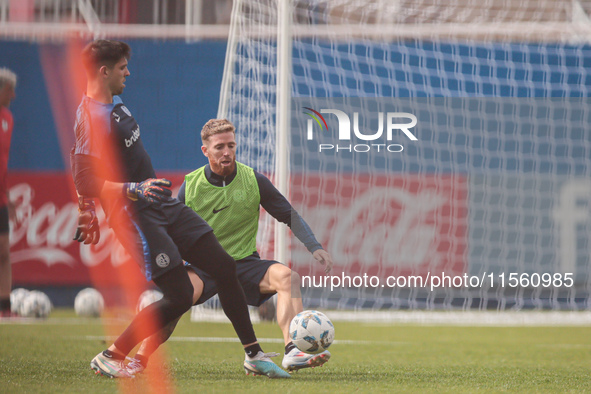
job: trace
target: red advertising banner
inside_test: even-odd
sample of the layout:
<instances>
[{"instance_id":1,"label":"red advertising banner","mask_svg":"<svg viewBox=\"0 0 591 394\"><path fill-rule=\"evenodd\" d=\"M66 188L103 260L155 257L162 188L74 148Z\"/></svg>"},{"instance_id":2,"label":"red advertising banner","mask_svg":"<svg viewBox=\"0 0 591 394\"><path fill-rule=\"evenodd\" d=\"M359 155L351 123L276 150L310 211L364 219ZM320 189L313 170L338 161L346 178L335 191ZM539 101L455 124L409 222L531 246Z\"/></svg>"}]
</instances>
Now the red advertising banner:
<instances>
[{"instance_id":1,"label":"red advertising banner","mask_svg":"<svg viewBox=\"0 0 591 394\"><path fill-rule=\"evenodd\" d=\"M109 281L114 269L119 267L127 260L127 255L108 227L101 208L97 205L97 213L100 222L101 240L97 245L85 245L73 240L76 229L78 217L77 205L70 175L66 173L10 172L8 179L11 199L16 203L17 220L10 223L10 248L13 273L13 283L20 285L89 285L93 283L105 283ZM158 174L173 181L173 196L183 182L183 174ZM139 268L131 271L142 277Z\"/></svg>"},{"instance_id":2,"label":"red advertising banner","mask_svg":"<svg viewBox=\"0 0 591 394\"><path fill-rule=\"evenodd\" d=\"M462 274L467 268L468 187L466 177L461 175L389 174L318 174L313 173L303 176L292 176L291 188L293 205L310 226L319 242L332 254L336 268L333 274L345 273L353 275L398 276L418 275L424 277L431 273ZM302 275L323 275L323 267L315 262L296 239L292 244L292 258L293 268Z\"/></svg>"},{"instance_id":3,"label":"red advertising banner","mask_svg":"<svg viewBox=\"0 0 591 394\"><path fill-rule=\"evenodd\" d=\"M355 275L422 275L440 272L457 275L466 271L467 231L467 179L457 175L388 175L340 174L336 177L323 174L309 174L304 176L292 175L291 191L293 204L310 226L319 241L333 255L336 270ZM74 201L70 175L65 173L11 173L9 177L11 199L16 200L17 215L22 219L17 223L11 223L11 260L13 267L13 283L23 285L83 285L108 282L115 269L119 268L128 257L108 227L101 208L97 208L101 229L101 240L97 246L82 245L73 240L78 218L77 205ZM324 272L298 240L291 242L292 249L291 262L295 270L302 275L320 275ZM264 258L272 258L272 232L264 231L265 225L275 221L263 215L261 219L258 248ZM172 180L175 197L183 179L183 173L158 174ZM142 280L140 270L135 268L127 270Z\"/></svg>"}]
</instances>

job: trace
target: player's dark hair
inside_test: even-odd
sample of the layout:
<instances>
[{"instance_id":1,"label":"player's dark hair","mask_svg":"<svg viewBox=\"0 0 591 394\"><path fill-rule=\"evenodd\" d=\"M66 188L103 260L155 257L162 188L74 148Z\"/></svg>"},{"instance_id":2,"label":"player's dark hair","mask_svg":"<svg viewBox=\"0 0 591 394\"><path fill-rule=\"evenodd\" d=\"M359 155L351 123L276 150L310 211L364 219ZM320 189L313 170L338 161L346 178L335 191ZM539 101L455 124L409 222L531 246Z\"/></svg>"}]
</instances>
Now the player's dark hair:
<instances>
[{"instance_id":1,"label":"player's dark hair","mask_svg":"<svg viewBox=\"0 0 591 394\"><path fill-rule=\"evenodd\" d=\"M229 120L225 119L210 119L203 127L201 133L201 138L203 142L207 141L212 135L224 133L231 132L235 133L235 127Z\"/></svg>"},{"instance_id":2,"label":"player's dark hair","mask_svg":"<svg viewBox=\"0 0 591 394\"><path fill-rule=\"evenodd\" d=\"M86 71L90 73L104 65L110 68L112 68L123 58L129 59L131 55L131 48L127 43L119 41L103 40L96 40L86 45L82 52L82 60Z\"/></svg>"}]
</instances>

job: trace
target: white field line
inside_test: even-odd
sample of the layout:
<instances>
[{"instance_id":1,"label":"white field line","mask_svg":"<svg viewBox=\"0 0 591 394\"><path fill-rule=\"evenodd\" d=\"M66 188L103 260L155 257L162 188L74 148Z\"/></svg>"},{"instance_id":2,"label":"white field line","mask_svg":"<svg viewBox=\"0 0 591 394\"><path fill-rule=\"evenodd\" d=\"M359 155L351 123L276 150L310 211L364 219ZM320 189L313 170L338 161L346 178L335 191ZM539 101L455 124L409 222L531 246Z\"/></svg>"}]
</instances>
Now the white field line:
<instances>
[{"instance_id":1,"label":"white field line","mask_svg":"<svg viewBox=\"0 0 591 394\"><path fill-rule=\"evenodd\" d=\"M324 311L335 322L356 322L371 325L392 325L401 324L424 325L459 326L591 326L591 311L574 312L530 311L510 311L500 312L482 311L478 312L466 311L438 311L434 312L430 311ZM103 324L109 324L125 322L130 320L122 318L118 319L80 318L76 317L66 318L54 318L50 317L46 319L24 318L0 318L0 326L4 324L21 325L37 324L54 325L85 325L90 323ZM196 322L229 322L222 311L204 316L192 314L191 321Z\"/></svg>"},{"instance_id":2,"label":"white field line","mask_svg":"<svg viewBox=\"0 0 591 394\"><path fill-rule=\"evenodd\" d=\"M530 311L505 311L501 312L483 311L439 311L435 312L427 311L375 311L359 311L355 312L339 311L329 311L328 316L334 321L345 321L366 322L370 324L406 324L429 325L474 326L591 326L591 312L587 311L577 312Z\"/></svg>"},{"instance_id":3,"label":"white field line","mask_svg":"<svg viewBox=\"0 0 591 394\"><path fill-rule=\"evenodd\" d=\"M324 311L333 322L353 322L366 323L370 325L389 324L443 325L460 326L591 326L591 311L582 311L578 312L568 311L362 311ZM204 313L200 310L194 310L191 314L191 322L230 322L221 310L208 310Z\"/></svg>"},{"instance_id":4,"label":"white field line","mask_svg":"<svg viewBox=\"0 0 591 394\"><path fill-rule=\"evenodd\" d=\"M195 342L218 343L239 343L239 339L235 337L180 337L172 336L167 340L174 342ZM378 344L381 345L400 345L411 344L408 342L381 341L351 340L336 340L332 343L337 344L372 345ZM113 341L118 337L92 336L83 336L79 337L73 337L73 339L77 339L93 341ZM285 341L280 338L258 338L258 341L262 343L282 343Z\"/></svg>"}]
</instances>

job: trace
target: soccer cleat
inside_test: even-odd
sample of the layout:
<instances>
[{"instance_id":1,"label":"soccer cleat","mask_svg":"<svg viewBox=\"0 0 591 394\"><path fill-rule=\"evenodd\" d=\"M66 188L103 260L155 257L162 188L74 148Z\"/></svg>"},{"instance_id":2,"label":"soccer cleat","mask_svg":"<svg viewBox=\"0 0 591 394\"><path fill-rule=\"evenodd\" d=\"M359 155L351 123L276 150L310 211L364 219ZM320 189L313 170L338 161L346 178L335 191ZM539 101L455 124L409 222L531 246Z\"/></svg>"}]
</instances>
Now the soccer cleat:
<instances>
[{"instance_id":1,"label":"soccer cleat","mask_svg":"<svg viewBox=\"0 0 591 394\"><path fill-rule=\"evenodd\" d=\"M135 375L141 373L145 370L145 368L138 360L134 358L127 357L125 358L129 361L126 367L127 371L132 375Z\"/></svg>"},{"instance_id":2,"label":"soccer cleat","mask_svg":"<svg viewBox=\"0 0 591 394\"><path fill-rule=\"evenodd\" d=\"M128 372L123 360L117 360L110 357L101 352L91 361L90 365L92 370L94 370L95 374L99 374L107 376L111 378L132 378L135 376Z\"/></svg>"},{"instance_id":3,"label":"soccer cleat","mask_svg":"<svg viewBox=\"0 0 591 394\"><path fill-rule=\"evenodd\" d=\"M270 378L291 378L291 376L276 365L269 357L275 357L279 355L278 353L264 353L259 351L255 357L251 358L246 356L244 363L244 368L247 375L264 375Z\"/></svg>"},{"instance_id":4,"label":"soccer cleat","mask_svg":"<svg viewBox=\"0 0 591 394\"><path fill-rule=\"evenodd\" d=\"M300 369L321 366L329 360L331 356L330 352L327 350L319 354L310 354L302 352L296 348L293 348L289 353L285 354L282 363L283 368L289 371L295 371Z\"/></svg>"}]
</instances>

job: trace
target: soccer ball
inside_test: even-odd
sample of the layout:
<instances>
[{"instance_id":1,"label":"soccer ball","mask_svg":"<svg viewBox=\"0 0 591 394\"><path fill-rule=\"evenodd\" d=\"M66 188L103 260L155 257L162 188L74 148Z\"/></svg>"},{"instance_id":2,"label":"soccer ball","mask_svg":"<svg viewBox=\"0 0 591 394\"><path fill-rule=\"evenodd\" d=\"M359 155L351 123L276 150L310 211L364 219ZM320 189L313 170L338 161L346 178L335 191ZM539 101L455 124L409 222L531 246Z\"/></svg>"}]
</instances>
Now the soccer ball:
<instances>
[{"instance_id":1,"label":"soccer ball","mask_svg":"<svg viewBox=\"0 0 591 394\"><path fill-rule=\"evenodd\" d=\"M335 333L333 324L326 315L320 312L312 310L308 310L300 313L295 316L290 323L289 332L290 339L299 350L306 353L315 354L325 351L333 342Z\"/></svg>"},{"instance_id":2,"label":"soccer ball","mask_svg":"<svg viewBox=\"0 0 591 394\"><path fill-rule=\"evenodd\" d=\"M51 311L52 305L50 300L46 294L40 291L33 290L25 297L19 309L19 314L24 317L46 318Z\"/></svg>"},{"instance_id":3,"label":"soccer ball","mask_svg":"<svg viewBox=\"0 0 591 394\"><path fill-rule=\"evenodd\" d=\"M11 307L11 311L18 314L21 306L24 300L29 294L29 290L22 288L18 288L11 291L10 295Z\"/></svg>"},{"instance_id":4,"label":"soccer ball","mask_svg":"<svg viewBox=\"0 0 591 394\"><path fill-rule=\"evenodd\" d=\"M151 304L159 300L163 297L163 295L160 291L156 290L146 290L140 295L136 309L138 313L146 307Z\"/></svg>"},{"instance_id":5,"label":"soccer ball","mask_svg":"<svg viewBox=\"0 0 591 394\"><path fill-rule=\"evenodd\" d=\"M77 294L75 300L74 305L75 311L78 316L91 317L99 317L102 312L104 308L104 300L100 292L93 288L88 287L82 290Z\"/></svg>"}]
</instances>

